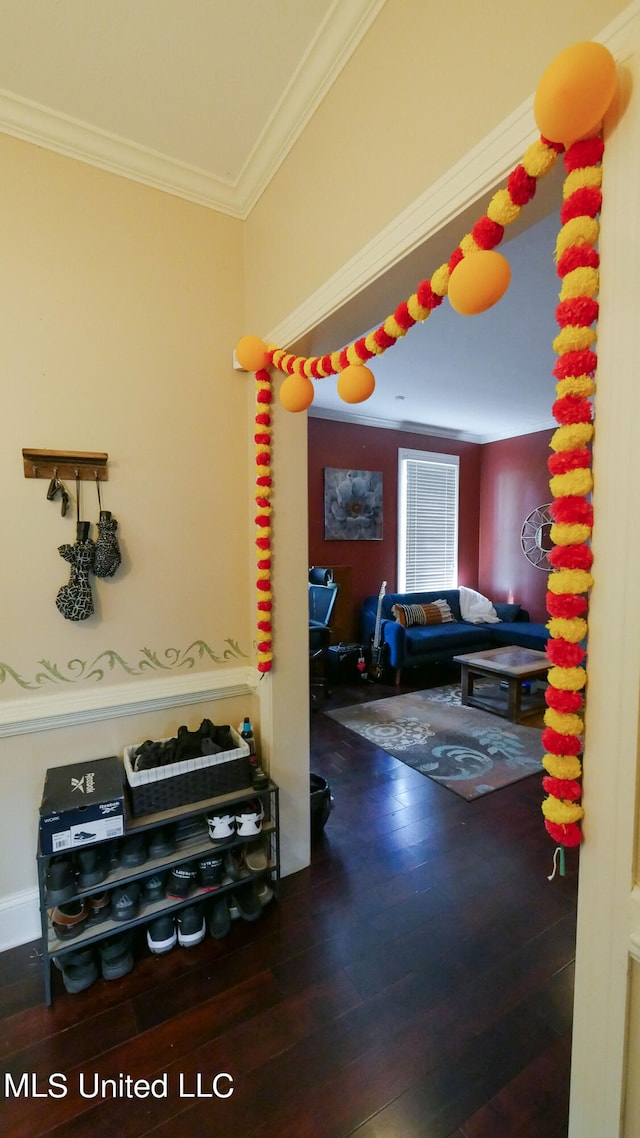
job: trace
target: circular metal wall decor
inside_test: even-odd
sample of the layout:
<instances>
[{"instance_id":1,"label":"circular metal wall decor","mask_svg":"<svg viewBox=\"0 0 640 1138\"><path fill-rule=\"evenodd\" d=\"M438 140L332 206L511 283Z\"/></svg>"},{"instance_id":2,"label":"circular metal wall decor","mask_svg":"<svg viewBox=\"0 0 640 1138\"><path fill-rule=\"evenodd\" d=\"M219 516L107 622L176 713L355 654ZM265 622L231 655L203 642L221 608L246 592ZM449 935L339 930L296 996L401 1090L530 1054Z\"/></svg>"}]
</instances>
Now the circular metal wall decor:
<instances>
[{"instance_id":1,"label":"circular metal wall decor","mask_svg":"<svg viewBox=\"0 0 640 1138\"><path fill-rule=\"evenodd\" d=\"M526 517L521 530L521 545L524 555L533 565L546 571L550 571L552 567L547 556L554 546L550 535L553 522L550 512L551 503L547 503L536 508Z\"/></svg>"}]
</instances>

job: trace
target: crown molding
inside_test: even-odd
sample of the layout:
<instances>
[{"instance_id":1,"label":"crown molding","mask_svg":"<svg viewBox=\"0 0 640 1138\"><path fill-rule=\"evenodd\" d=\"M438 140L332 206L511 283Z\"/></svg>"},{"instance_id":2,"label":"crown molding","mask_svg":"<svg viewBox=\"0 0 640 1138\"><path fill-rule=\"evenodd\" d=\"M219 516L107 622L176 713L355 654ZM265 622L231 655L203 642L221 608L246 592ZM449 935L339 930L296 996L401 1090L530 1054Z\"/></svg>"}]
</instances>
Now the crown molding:
<instances>
[{"instance_id":1,"label":"crown molding","mask_svg":"<svg viewBox=\"0 0 640 1138\"><path fill-rule=\"evenodd\" d=\"M353 0L347 5L341 0L334 0L316 36L308 47L236 181L221 179L208 172L5 90L0 90L0 132L239 219L245 220L387 0Z\"/></svg>"}]
</instances>

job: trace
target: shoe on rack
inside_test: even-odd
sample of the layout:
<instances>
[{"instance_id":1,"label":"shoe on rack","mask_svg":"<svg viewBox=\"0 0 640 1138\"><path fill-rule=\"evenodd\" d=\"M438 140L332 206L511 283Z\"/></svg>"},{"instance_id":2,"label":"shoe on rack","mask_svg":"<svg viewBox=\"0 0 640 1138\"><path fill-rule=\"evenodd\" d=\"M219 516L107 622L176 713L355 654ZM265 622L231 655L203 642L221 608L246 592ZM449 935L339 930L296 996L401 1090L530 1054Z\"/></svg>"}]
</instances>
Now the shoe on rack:
<instances>
[{"instance_id":1,"label":"shoe on rack","mask_svg":"<svg viewBox=\"0 0 640 1138\"><path fill-rule=\"evenodd\" d=\"M196 883L197 873L197 869L194 863L187 863L174 866L169 873L167 880L165 894L167 898L178 900L182 900L187 897L192 886Z\"/></svg>"},{"instance_id":2,"label":"shoe on rack","mask_svg":"<svg viewBox=\"0 0 640 1138\"><path fill-rule=\"evenodd\" d=\"M237 835L240 837L248 837L257 835L261 833L264 814L264 804L259 800L254 800L249 802L243 807L236 810L235 818Z\"/></svg>"},{"instance_id":3,"label":"shoe on rack","mask_svg":"<svg viewBox=\"0 0 640 1138\"><path fill-rule=\"evenodd\" d=\"M144 880L142 897L143 903L151 902L165 898L166 894L166 886L167 874L164 872L157 872Z\"/></svg>"},{"instance_id":4,"label":"shoe on rack","mask_svg":"<svg viewBox=\"0 0 640 1138\"><path fill-rule=\"evenodd\" d=\"M210 840L215 843L227 842L235 837L235 816L227 811L223 810L215 810L207 814L207 821Z\"/></svg>"},{"instance_id":5,"label":"shoe on rack","mask_svg":"<svg viewBox=\"0 0 640 1138\"><path fill-rule=\"evenodd\" d=\"M257 893L258 899L263 908L273 899L275 893L268 879L264 879L257 884Z\"/></svg>"},{"instance_id":6,"label":"shoe on rack","mask_svg":"<svg viewBox=\"0 0 640 1138\"><path fill-rule=\"evenodd\" d=\"M227 850L224 856L224 871L225 877L234 882L242 881L243 877L241 859L235 855L233 850Z\"/></svg>"},{"instance_id":7,"label":"shoe on rack","mask_svg":"<svg viewBox=\"0 0 640 1138\"><path fill-rule=\"evenodd\" d=\"M258 765L252 767L252 786L254 790L262 790L267 789L269 782L269 777L262 767Z\"/></svg>"},{"instance_id":8,"label":"shoe on rack","mask_svg":"<svg viewBox=\"0 0 640 1138\"><path fill-rule=\"evenodd\" d=\"M132 936L127 932L106 939L100 942L98 948L101 964L102 977L106 980L119 979L131 971L134 963L132 947Z\"/></svg>"},{"instance_id":9,"label":"shoe on rack","mask_svg":"<svg viewBox=\"0 0 640 1138\"><path fill-rule=\"evenodd\" d=\"M212 938L217 939L222 939L227 936L231 928L231 917L226 896L221 896L214 904L209 921L209 931Z\"/></svg>"},{"instance_id":10,"label":"shoe on rack","mask_svg":"<svg viewBox=\"0 0 640 1138\"><path fill-rule=\"evenodd\" d=\"M174 948L177 942L177 936L174 918L171 914L164 914L149 922L146 934L148 947L153 954L164 954Z\"/></svg>"},{"instance_id":11,"label":"shoe on rack","mask_svg":"<svg viewBox=\"0 0 640 1138\"><path fill-rule=\"evenodd\" d=\"M59 939L71 939L79 935L84 929L87 922L88 912L85 901L81 898L76 898L71 901L58 906L53 910L51 919L54 931Z\"/></svg>"},{"instance_id":12,"label":"shoe on rack","mask_svg":"<svg viewBox=\"0 0 640 1138\"><path fill-rule=\"evenodd\" d=\"M82 889L88 889L104 881L109 874L109 862L107 853L99 847L89 847L78 852L75 856L78 876L78 886Z\"/></svg>"},{"instance_id":13,"label":"shoe on rack","mask_svg":"<svg viewBox=\"0 0 640 1138\"><path fill-rule=\"evenodd\" d=\"M231 902L238 910L241 917L248 921L253 921L258 919L262 915L263 907L260 902L255 882L251 881L248 884L238 888L232 895Z\"/></svg>"},{"instance_id":14,"label":"shoe on rack","mask_svg":"<svg viewBox=\"0 0 640 1138\"><path fill-rule=\"evenodd\" d=\"M73 866L70 858L64 857L58 857L49 862L45 881L46 901L47 906L51 907L62 904L71 900L76 896L76 884Z\"/></svg>"},{"instance_id":15,"label":"shoe on rack","mask_svg":"<svg viewBox=\"0 0 640 1138\"><path fill-rule=\"evenodd\" d=\"M204 939L206 932L206 924L204 915L201 908L197 905L187 907L179 911L176 919L178 943L184 947L190 947L199 943Z\"/></svg>"},{"instance_id":16,"label":"shoe on rack","mask_svg":"<svg viewBox=\"0 0 640 1138\"><path fill-rule=\"evenodd\" d=\"M122 867L136 867L145 863L147 859L147 852L145 838L142 833L134 833L124 837L121 842L119 850L119 862Z\"/></svg>"},{"instance_id":17,"label":"shoe on rack","mask_svg":"<svg viewBox=\"0 0 640 1138\"><path fill-rule=\"evenodd\" d=\"M62 973L63 981L66 991L75 994L84 991L94 983L99 977L99 970L94 949L87 947L53 957L54 963Z\"/></svg>"},{"instance_id":18,"label":"shoe on rack","mask_svg":"<svg viewBox=\"0 0 640 1138\"><path fill-rule=\"evenodd\" d=\"M110 915L111 901L111 894L106 890L100 893L91 895L85 899L85 903L87 910L87 925L91 925L99 923L106 919Z\"/></svg>"},{"instance_id":19,"label":"shoe on rack","mask_svg":"<svg viewBox=\"0 0 640 1138\"><path fill-rule=\"evenodd\" d=\"M116 887L111 894L111 919L118 922L127 921L137 916L140 907L141 893L139 884L134 881L125 885Z\"/></svg>"},{"instance_id":20,"label":"shoe on rack","mask_svg":"<svg viewBox=\"0 0 640 1138\"><path fill-rule=\"evenodd\" d=\"M197 882L198 886L201 891L210 891L219 888L223 880L224 858L218 854L212 854L203 857L197 861Z\"/></svg>"},{"instance_id":21,"label":"shoe on rack","mask_svg":"<svg viewBox=\"0 0 640 1138\"><path fill-rule=\"evenodd\" d=\"M259 841L249 844L244 847L244 853L243 858L245 866L253 873L258 873L263 872L268 868L269 862L269 850L268 841L264 838Z\"/></svg>"},{"instance_id":22,"label":"shoe on rack","mask_svg":"<svg viewBox=\"0 0 640 1138\"><path fill-rule=\"evenodd\" d=\"M152 832L148 844L148 858L156 858L168 856L175 852L176 847L175 826L170 824L159 827Z\"/></svg>"}]
</instances>

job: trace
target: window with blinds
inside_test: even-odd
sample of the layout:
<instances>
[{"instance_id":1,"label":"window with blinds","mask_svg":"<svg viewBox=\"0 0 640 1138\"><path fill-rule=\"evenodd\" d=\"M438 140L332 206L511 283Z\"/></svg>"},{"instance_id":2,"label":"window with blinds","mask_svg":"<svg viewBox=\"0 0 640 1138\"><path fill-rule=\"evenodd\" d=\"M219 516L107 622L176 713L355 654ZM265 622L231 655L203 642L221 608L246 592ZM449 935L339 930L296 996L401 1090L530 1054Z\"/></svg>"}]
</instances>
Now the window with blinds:
<instances>
[{"instance_id":1,"label":"window with blinds","mask_svg":"<svg viewBox=\"0 0 640 1138\"><path fill-rule=\"evenodd\" d=\"M422 451L399 449L398 558L398 588L400 592L457 587L458 507L459 456Z\"/></svg>"}]
</instances>

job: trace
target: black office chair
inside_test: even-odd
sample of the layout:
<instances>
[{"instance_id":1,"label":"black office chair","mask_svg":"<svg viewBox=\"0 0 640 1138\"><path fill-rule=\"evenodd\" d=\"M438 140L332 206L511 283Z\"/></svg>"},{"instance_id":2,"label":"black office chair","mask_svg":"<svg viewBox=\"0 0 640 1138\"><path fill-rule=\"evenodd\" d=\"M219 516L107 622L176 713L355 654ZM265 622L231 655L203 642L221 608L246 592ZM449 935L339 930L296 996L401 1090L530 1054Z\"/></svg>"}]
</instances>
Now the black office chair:
<instances>
[{"instance_id":1,"label":"black office chair","mask_svg":"<svg viewBox=\"0 0 640 1138\"><path fill-rule=\"evenodd\" d=\"M311 700L312 706L318 705L315 689L320 688L325 695L329 694L327 685L328 675L328 654L331 636L330 622L337 596L339 586L334 582L331 570L314 567L309 570L308 594L309 598L309 651Z\"/></svg>"}]
</instances>

